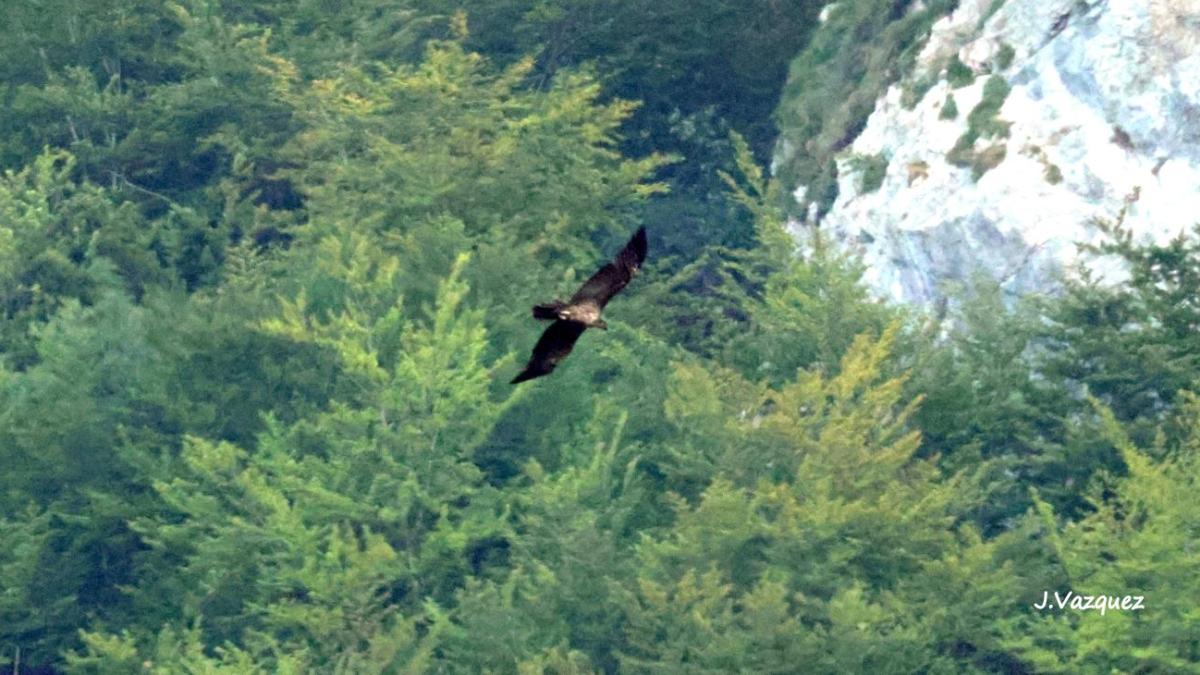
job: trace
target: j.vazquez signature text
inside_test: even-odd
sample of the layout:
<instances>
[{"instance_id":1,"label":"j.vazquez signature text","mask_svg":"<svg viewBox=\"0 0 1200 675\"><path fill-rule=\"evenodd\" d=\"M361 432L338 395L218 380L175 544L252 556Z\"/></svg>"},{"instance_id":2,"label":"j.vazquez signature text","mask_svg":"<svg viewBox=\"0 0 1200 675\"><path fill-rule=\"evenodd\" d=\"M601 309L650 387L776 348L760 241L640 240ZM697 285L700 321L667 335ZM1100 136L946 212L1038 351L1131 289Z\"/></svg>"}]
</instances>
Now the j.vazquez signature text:
<instances>
[{"instance_id":1,"label":"j.vazquez signature text","mask_svg":"<svg viewBox=\"0 0 1200 675\"><path fill-rule=\"evenodd\" d=\"M1041 601L1032 605L1039 610L1055 609L1088 610L1099 611L1102 616L1109 610L1126 611L1138 611L1144 609L1144 596L1134 596L1078 595L1071 591L1064 593L1044 591Z\"/></svg>"}]
</instances>

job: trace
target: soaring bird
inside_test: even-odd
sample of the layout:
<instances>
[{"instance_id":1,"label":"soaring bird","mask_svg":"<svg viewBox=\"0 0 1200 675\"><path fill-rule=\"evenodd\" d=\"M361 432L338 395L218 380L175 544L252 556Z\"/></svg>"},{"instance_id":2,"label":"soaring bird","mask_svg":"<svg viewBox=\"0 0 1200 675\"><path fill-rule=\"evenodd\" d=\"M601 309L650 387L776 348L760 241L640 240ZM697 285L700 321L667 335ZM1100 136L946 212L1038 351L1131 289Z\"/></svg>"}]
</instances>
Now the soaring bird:
<instances>
[{"instance_id":1,"label":"soaring bird","mask_svg":"<svg viewBox=\"0 0 1200 675\"><path fill-rule=\"evenodd\" d=\"M583 284L567 302L559 300L532 307L533 318L553 322L543 333L533 349L531 357L524 370L512 380L514 384L549 374L564 359L569 355L581 334L588 328L608 329L600 314L606 304L631 281L641 268L647 253L647 242L645 228L641 227L613 260L605 265Z\"/></svg>"}]
</instances>

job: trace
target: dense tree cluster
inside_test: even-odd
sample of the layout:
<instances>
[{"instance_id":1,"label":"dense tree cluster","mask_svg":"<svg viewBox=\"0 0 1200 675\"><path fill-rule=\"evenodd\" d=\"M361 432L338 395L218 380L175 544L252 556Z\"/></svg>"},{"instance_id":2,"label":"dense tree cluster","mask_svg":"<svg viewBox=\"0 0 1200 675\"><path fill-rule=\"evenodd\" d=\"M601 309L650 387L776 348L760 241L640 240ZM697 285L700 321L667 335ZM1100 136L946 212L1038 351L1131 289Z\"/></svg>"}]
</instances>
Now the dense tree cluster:
<instances>
[{"instance_id":1,"label":"dense tree cluster","mask_svg":"<svg viewBox=\"0 0 1200 675\"><path fill-rule=\"evenodd\" d=\"M888 75L851 68L851 35L887 33L876 58L911 49L926 12L836 12L817 28L818 2L467 1L460 9L427 0L276 1L47 0L3 5L0 87L0 668L20 673L765 672L1190 672L1200 669L1196 490L1200 481L1200 230L1161 247L1137 244L1116 224L1105 252L1127 261L1131 282L1118 288L1074 281L1061 298L1012 305L983 283L944 322L874 302L859 282L860 268L820 243L799 256L783 229L777 189L760 167L788 57L810 43L795 69L830 68L796 84L814 115L840 92L866 92ZM507 384L539 330L528 306L574 288L641 223L652 232L649 266L606 312L611 330L594 336L555 375L515 389ZM1144 611L1035 610L1044 592L1144 596ZM841 117L811 128L816 176L838 125L854 118L854 96Z\"/></svg>"}]
</instances>

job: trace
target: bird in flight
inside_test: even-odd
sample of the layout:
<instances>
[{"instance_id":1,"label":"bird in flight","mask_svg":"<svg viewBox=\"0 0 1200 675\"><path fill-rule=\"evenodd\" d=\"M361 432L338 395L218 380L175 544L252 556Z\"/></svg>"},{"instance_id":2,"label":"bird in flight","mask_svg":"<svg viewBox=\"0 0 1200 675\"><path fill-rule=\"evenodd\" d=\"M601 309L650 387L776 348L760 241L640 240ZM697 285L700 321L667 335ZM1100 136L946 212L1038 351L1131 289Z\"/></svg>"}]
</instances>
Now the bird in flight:
<instances>
[{"instance_id":1,"label":"bird in flight","mask_svg":"<svg viewBox=\"0 0 1200 675\"><path fill-rule=\"evenodd\" d=\"M564 359L569 355L581 334L588 328L608 329L600 314L606 304L631 281L641 268L647 253L647 241L645 228L641 227L613 260L605 265L583 284L567 302L556 300L547 304L535 305L531 310L535 319L552 321L533 348L531 357L524 369L510 382L514 384L549 374Z\"/></svg>"}]
</instances>

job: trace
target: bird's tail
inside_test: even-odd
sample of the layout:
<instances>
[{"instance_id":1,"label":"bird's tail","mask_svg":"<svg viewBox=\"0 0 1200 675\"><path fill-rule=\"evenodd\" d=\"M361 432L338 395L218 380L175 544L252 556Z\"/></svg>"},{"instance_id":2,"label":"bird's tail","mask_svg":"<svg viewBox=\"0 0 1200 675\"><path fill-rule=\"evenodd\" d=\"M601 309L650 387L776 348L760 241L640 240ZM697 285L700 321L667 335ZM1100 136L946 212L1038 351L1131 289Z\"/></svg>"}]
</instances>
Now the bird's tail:
<instances>
[{"instance_id":1,"label":"bird's tail","mask_svg":"<svg viewBox=\"0 0 1200 675\"><path fill-rule=\"evenodd\" d=\"M555 320L559 319L559 311L565 307L566 303L557 300L550 303L537 305L533 306L532 310L533 318L541 320Z\"/></svg>"}]
</instances>

